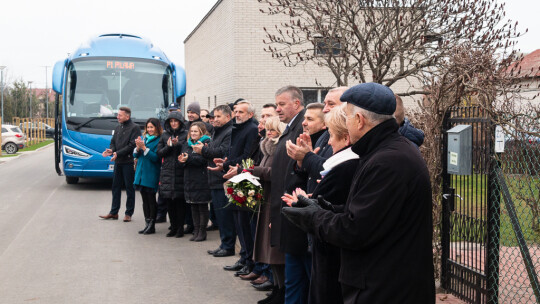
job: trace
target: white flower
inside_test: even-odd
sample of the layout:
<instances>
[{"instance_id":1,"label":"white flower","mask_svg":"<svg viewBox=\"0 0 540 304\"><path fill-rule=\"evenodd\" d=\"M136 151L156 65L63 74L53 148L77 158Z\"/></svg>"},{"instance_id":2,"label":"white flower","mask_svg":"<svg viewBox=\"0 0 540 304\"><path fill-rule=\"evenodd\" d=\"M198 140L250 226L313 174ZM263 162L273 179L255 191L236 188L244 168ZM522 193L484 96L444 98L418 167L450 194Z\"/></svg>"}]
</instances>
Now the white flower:
<instances>
[{"instance_id":1,"label":"white flower","mask_svg":"<svg viewBox=\"0 0 540 304\"><path fill-rule=\"evenodd\" d=\"M241 197L245 196L244 195L242 191L238 191L237 194L237 196Z\"/></svg>"},{"instance_id":2,"label":"white flower","mask_svg":"<svg viewBox=\"0 0 540 304\"><path fill-rule=\"evenodd\" d=\"M249 196L254 196L255 195L255 191L253 190L249 190L248 195Z\"/></svg>"}]
</instances>

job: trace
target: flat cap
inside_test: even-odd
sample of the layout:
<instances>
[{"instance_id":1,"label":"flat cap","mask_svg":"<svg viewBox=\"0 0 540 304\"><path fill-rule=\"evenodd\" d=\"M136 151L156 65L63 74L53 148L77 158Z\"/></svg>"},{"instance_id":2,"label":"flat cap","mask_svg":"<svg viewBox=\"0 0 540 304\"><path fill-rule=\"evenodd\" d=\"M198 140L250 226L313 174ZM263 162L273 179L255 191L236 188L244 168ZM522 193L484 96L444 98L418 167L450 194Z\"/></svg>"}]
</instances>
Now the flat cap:
<instances>
[{"instance_id":1,"label":"flat cap","mask_svg":"<svg viewBox=\"0 0 540 304\"><path fill-rule=\"evenodd\" d=\"M396 106L396 102L394 94L391 89L386 86L376 83L363 83L353 86L344 92L340 99L343 102L347 102L371 112L384 115L391 115L395 112Z\"/></svg>"}]
</instances>

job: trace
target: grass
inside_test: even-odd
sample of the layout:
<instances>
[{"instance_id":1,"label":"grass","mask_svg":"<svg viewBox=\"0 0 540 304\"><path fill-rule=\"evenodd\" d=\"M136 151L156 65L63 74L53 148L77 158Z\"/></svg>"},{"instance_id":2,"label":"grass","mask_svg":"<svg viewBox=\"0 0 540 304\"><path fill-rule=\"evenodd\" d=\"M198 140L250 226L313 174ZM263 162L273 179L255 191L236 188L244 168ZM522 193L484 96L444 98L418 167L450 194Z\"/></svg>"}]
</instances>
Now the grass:
<instances>
[{"instance_id":1,"label":"grass","mask_svg":"<svg viewBox=\"0 0 540 304\"><path fill-rule=\"evenodd\" d=\"M485 242L487 230L487 176L483 174L474 174L469 176L464 176L454 177L452 184L456 190L455 193L460 195L463 200L456 196L455 202L455 210L450 219L453 230L451 237L451 241ZM531 209L526 203L525 198L538 203L540 187L540 177L528 175L505 175L505 179L512 198L520 226L526 241L530 243L540 244L540 231L535 231L532 229L533 217ZM500 200L501 204L500 231L500 241L502 246L517 246L518 244L507 209L506 204L501 194Z\"/></svg>"},{"instance_id":2,"label":"grass","mask_svg":"<svg viewBox=\"0 0 540 304\"><path fill-rule=\"evenodd\" d=\"M42 142L26 147L20 150L19 151L19 152L23 152L34 151L40 148L48 145L49 144L53 143L53 140L51 139L49 139Z\"/></svg>"}]
</instances>

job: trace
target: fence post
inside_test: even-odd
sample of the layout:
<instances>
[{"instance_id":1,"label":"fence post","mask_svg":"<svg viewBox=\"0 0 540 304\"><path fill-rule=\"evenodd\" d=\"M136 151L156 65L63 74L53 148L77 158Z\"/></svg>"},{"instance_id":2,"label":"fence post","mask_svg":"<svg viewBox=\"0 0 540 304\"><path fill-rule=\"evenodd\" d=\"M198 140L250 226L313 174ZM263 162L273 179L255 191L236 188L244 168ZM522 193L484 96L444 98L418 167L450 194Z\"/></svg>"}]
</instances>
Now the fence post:
<instances>
[{"instance_id":1,"label":"fence post","mask_svg":"<svg viewBox=\"0 0 540 304\"><path fill-rule=\"evenodd\" d=\"M443 195L442 200L441 235L441 243L442 247L441 258L441 287L447 290L449 289L448 268L447 262L450 252L450 203L453 203L454 195L454 189L450 189L450 179L447 173L447 156L448 152L447 139L448 137L446 132L450 126L449 120L450 118L450 111L447 111L444 116L443 120L441 133L442 147L441 155L442 169L442 193Z\"/></svg>"},{"instance_id":2,"label":"fence post","mask_svg":"<svg viewBox=\"0 0 540 304\"><path fill-rule=\"evenodd\" d=\"M485 269L486 276L487 304L495 304L499 303L499 271L500 249L500 218L501 192L499 183L496 174L496 170L500 167L499 158L495 156L494 149L495 125L491 123L490 128L491 132L490 141L490 158L487 191L488 194L487 199L488 208L487 213L488 218L487 227L487 249Z\"/></svg>"}]
</instances>

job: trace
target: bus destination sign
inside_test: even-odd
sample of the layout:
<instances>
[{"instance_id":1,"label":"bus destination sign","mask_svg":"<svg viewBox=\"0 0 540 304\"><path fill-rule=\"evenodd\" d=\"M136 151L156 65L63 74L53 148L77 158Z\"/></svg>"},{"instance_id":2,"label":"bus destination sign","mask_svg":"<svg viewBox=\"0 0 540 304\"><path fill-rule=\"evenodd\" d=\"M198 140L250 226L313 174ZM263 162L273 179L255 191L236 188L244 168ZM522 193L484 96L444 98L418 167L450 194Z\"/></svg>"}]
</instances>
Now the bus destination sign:
<instances>
[{"instance_id":1,"label":"bus destination sign","mask_svg":"<svg viewBox=\"0 0 540 304\"><path fill-rule=\"evenodd\" d=\"M106 64L106 68L109 69L114 69L129 70L133 70L135 69L135 65L134 62L118 61L107 61Z\"/></svg>"}]
</instances>

